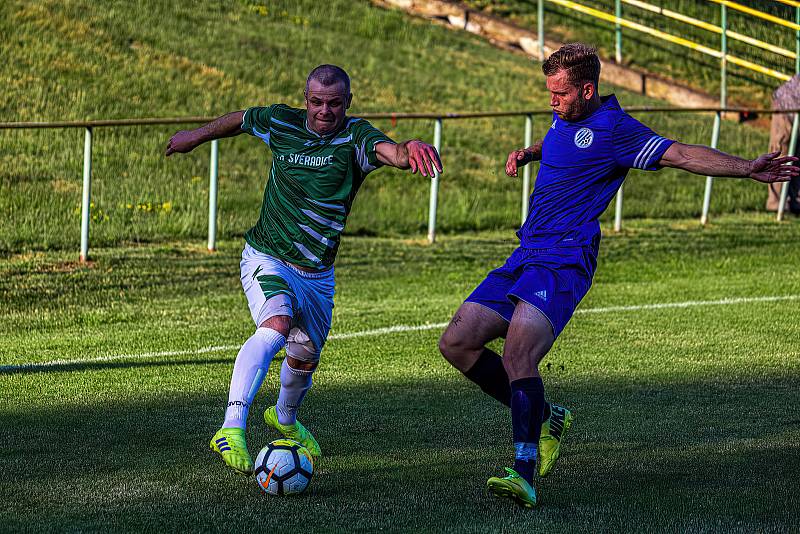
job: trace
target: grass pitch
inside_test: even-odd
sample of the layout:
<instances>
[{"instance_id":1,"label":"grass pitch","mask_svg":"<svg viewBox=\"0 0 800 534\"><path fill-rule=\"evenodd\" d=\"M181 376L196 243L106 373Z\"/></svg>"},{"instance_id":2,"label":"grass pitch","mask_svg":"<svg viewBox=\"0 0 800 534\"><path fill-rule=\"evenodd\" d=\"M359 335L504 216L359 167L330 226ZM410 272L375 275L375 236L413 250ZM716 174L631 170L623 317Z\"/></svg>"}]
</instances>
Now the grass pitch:
<instances>
[{"instance_id":1,"label":"grass pitch","mask_svg":"<svg viewBox=\"0 0 800 534\"><path fill-rule=\"evenodd\" d=\"M800 225L796 220L777 226L765 217L722 218L709 228L699 229L695 222L638 221L622 235L605 237L595 285L546 360L543 372L548 396L573 408L577 419L553 476L538 483L542 506L528 513L485 494L485 480L511 461L510 415L447 365L435 350L440 327L376 335L368 331L395 325L417 326L444 322L489 269L499 264L515 245L511 232L448 236L432 247L417 239L345 238L337 268L338 287L333 332L301 415L321 443L324 454L308 492L297 498L269 498L251 480L232 474L208 449L207 442L221 421L235 349L253 330L237 276L241 241L225 240L215 255L187 241L97 249L91 266L75 265L73 252L17 254L0 260L0 366L0 430L4 476L0 482L2 530L118 531L122 530L265 531L558 531L615 530L788 531L799 524L796 482L800 474L800 400L800 296ZM252 453L277 436L268 434L260 413L276 398L278 366L274 363L254 406L248 433ZM782 296L783 300L720 302L726 299ZM641 308L647 304L695 302L684 307ZM19 367L58 360L62 364Z\"/></svg>"}]
</instances>

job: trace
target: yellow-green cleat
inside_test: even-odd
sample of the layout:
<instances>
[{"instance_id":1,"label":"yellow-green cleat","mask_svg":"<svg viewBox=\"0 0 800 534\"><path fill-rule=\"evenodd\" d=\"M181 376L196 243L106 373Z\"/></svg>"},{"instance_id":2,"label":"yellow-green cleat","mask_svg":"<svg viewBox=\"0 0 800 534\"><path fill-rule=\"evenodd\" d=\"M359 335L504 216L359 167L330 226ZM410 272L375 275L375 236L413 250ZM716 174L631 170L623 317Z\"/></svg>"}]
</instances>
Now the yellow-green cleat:
<instances>
[{"instance_id":1,"label":"yellow-green cleat","mask_svg":"<svg viewBox=\"0 0 800 534\"><path fill-rule=\"evenodd\" d=\"M250 475L253 471L253 461L247 450L245 439L245 432L243 428L220 428L212 438L210 444L211 449L220 454L225 464L237 472L244 475Z\"/></svg>"},{"instance_id":2,"label":"yellow-green cleat","mask_svg":"<svg viewBox=\"0 0 800 534\"><path fill-rule=\"evenodd\" d=\"M535 489L515 471L510 468L505 468L508 475L502 478L498 477L492 477L487 480L487 488L489 492L496 496L509 499L513 501L520 506L526 508L532 508L536 506L537 502L537 498Z\"/></svg>"},{"instance_id":3,"label":"yellow-green cleat","mask_svg":"<svg viewBox=\"0 0 800 534\"><path fill-rule=\"evenodd\" d=\"M539 443L539 476L544 477L550 473L559 457L561 444L565 435L570 428L573 421L573 415L569 410L561 406L555 404L551 404L551 414L549 419L542 424L541 433Z\"/></svg>"},{"instance_id":4,"label":"yellow-green cleat","mask_svg":"<svg viewBox=\"0 0 800 534\"><path fill-rule=\"evenodd\" d=\"M319 445L311 433L298 421L291 425L283 425L279 423L276 406L272 406L264 412L264 418L267 425L278 431L285 437L301 444L308 450L316 462L321 455L321 450Z\"/></svg>"}]
</instances>

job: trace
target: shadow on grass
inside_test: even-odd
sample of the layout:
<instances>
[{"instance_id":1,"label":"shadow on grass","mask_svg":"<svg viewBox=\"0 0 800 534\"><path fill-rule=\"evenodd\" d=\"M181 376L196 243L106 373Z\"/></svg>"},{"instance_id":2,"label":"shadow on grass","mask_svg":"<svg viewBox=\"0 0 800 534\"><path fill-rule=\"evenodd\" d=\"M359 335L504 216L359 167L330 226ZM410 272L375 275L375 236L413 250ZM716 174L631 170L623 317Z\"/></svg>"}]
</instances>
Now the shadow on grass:
<instances>
[{"instance_id":1,"label":"shadow on grass","mask_svg":"<svg viewBox=\"0 0 800 534\"><path fill-rule=\"evenodd\" d=\"M576 411L576 421L555 474L538 482L542 507L528 514L484 494L485 479L510 463L510 415L456 375L436 380L368 382L346 387L321 385L313 389L303 410L303 420L314 432L324 450L309 491L298 498L272 498L262 495L252 480L229 473L206 445L221 419L226 393L145 395L137 402L93 402L84 407L61 408L56 398L0 415L3 473L0 515L7 527L34 530L344 530L509 531L552 528L578 530L642 529L647 530L788 529L797 524L796 480L800 477L800 419L784 417L797 408L796 380L778 378L749 382L745 388L714 383L666 384L661 388L598 382L561 387L554 393ZM275 395L274 389L258 397L250 421L248 437L252 454L278 436L269 433L259 414ZM30 379L44 388L51 376Z\"/></svg>"},{"instance_id":2,"label":"shadow on grass","mask_svg":"<svg viewBox=\"0 0 800 534\"><path fill-rule=\"evenodd\" d=\"M201 357L165 359L123 359L108 361L79 361L75 362L63 361L43 363L30 363L14 365L6 365L0 366L0 375L23 375L61 373L123 369L130 369L151 367L197 366L215 364L229 364L234 361L230 354L232 350L226 350L226 354L214 357ZM280 356L275 359L279 362L284 357Z\"/></svg>"}]
</instances>

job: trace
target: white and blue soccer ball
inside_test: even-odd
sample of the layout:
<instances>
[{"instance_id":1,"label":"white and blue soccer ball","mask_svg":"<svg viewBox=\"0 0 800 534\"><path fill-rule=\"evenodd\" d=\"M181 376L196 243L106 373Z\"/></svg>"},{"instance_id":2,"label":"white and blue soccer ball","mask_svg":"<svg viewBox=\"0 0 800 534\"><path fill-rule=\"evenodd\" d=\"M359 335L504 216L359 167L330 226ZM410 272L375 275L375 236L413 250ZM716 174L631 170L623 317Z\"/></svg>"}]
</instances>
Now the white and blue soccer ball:
<instances>
[{"instance_id":1,"label":"white and blue soccer ball","mask_svg":"<svg viewBox=\"0 0 800 534\"><path fill-rule=\"evenodd\" d=\"M270 443L260 451L256 459L254 472L256 481L260 488L268 494L282 496L302 493L309 485L313 472L313 460L308 450L299 443L288 439L279 439Z\"/></svg>"}]
</instances>

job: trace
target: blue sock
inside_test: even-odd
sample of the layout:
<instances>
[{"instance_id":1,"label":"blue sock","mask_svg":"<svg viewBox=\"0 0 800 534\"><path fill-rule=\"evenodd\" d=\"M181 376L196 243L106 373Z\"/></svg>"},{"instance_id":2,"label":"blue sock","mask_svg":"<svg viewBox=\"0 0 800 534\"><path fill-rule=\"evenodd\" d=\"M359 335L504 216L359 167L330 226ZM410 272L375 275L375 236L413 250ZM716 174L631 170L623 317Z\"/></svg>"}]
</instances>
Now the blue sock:
<instances>
[{"instance_id":1,"label":"blue sock","mask_svg":"<svg viewBox=\"0 0 800 534\"><path fill-rule=\"evenodd\" d=\"M509 379L504 367L502 358L496 353L489 349L485 348L478 359L469 370L463 373L466 377L478 385L482 391L494 398L506 406L510 406L510 402L511 392L509 384Z\"/></svg>"},{"instance_id":2,"label":"blue sock","mask_svg":"<svg viewBox=\"0 0 800 534\"><path fill-rule=\"evenodd\" d=\"M515 457L514 470L527 482L532 483L538 456L538 443L541 432L542 419L545 405L545 400L543 383L541 377L530 377L516 380L511 382L511 404L513 435L515 450Z\"/></svg>"},{"instance_id":3,"label":"blue sock","mask_svg":"<svg viewBox=\"0 0 800 534\"><path fill-rule=\"evenodd\" d=\"M503 365L503 360L499 355L490 349L484 348L478 359L471 368L463 373L466 377L478 385L481 390L506 406L510 407L511 401L511 390L507 373ZM545 401L542 422L547 421L551 415L550 407L550 403Z\"/></svg>"}]
</instances>

